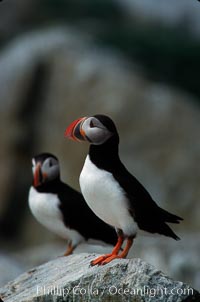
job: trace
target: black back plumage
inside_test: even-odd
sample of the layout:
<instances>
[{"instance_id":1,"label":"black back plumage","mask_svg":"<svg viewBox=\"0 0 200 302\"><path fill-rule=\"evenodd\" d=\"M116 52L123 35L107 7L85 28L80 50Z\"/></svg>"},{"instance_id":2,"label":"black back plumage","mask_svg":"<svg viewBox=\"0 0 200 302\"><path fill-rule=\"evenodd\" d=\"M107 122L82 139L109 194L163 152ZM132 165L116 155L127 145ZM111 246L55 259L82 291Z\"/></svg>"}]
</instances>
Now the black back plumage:
<instances>
[{"instance_id":1,"label":"black back plumage","mask_svg":"<svg viewBox=\"0 0 200 302\"><path fill-rule=\"evenodd\" d=\"M116 180L119 184L124 190L126 195L129 202L129 210L132 216L133 216L139 227L141 229L145 231L153 233L157 233L174 238L176 240L180 239L179 238L166 223L179 223L182 218L166 211L158 206L144 187L133 175L131 175L122 163L119 157L118 152L119 137L115 126L113 122L109 118L102 115L95 115L109 130L113 132L113 136L101 145L90 145L89 154L91 160L98 168L103 169L111 173Z\"/></svg>"},{"instance_id":2,"label":"black back plumage","mask_svg":"<svg viewBox=\"0 0 200 302\"><path fill-rule=\"evenodd\" d=\"M56 194L60 201L59 207L62 213L64 223L68 228L76 230L83 236L86 240L90 238L92 239L101 240L107 243L114 245L117 239L117 236L114 228L104 222L96 216L86 203L81 193L75 190L60 180L60 177L55 179L47 182L35 188L39 193L49 193ZM46 158L53 155L46 153L35 158L36 161L42 161L46 155ZM55 160L57 158L54 156Z\"/></svg>"}]
</instances>

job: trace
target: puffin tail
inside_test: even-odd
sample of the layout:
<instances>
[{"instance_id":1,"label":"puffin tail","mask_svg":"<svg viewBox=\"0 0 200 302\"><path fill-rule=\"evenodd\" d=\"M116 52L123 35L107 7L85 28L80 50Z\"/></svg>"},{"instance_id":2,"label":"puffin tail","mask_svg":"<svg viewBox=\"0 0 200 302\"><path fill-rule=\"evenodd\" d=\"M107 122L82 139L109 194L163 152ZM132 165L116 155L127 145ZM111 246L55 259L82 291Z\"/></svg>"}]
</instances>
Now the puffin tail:
<instances>
[{"instance_id":1,"label":"puffin tail","mask_svg":"<svg viewBox=\"0 0 200 302\"><path fill-rule=\"evenodd\" d=\"M160 226L159 230L160 228L160 232L159 233L166 236L170 237L176 240L180 240L180 239L172 230L166 223L164 223Z\"/></svg>"},{"instance_id":2,"label":"puffin tail","mask_svg":"<svg viewBox=\"0 0 200 302\"><path fill-rule=\"evenodd\" d=\"M181 223L179 222L183 220L184 219L178 216L168 212L165 210L161 208L159 208L160 212L161 216L162 214L163 221L170 223L177 223L175 224Z\"/></svg>"}]
</instances>

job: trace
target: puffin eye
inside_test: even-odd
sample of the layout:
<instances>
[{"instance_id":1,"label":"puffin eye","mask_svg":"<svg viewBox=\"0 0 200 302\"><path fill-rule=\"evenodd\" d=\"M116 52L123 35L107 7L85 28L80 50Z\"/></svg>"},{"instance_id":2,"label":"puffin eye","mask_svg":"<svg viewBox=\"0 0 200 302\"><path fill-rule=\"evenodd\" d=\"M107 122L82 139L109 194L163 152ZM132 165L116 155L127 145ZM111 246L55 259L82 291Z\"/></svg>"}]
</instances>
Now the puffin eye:
<instances>
[{"instance_id":1,"label":"puffin eye","mask_svg":"<svg viewBox=\"0 0 200 302\"><path fill-rule=\"evenodd\" d=\"M94 128L95 126L93 122L94 121L90 121L90 128Z\"/></svg>"},{"instance_id":2,"label":"puffin eye","mask_svg":"<svg viewBox=\"0 0 200 302\"><path fill-rule=\"evenodd\" d=\"M52 161L50 159L49 163L49 167L52 167L53 165Z\"/></svg>"}]
</instances>

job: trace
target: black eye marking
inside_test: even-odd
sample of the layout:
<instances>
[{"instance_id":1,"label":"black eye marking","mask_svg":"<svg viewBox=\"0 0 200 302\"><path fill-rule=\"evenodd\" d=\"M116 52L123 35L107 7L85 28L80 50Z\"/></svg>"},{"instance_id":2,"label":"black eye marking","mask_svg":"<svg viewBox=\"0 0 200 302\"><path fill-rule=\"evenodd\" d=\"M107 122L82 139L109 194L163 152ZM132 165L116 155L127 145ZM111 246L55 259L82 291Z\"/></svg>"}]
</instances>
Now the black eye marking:
<instances>
[{"instance_id":1,"label":"black eye marking","mask_svg":"<svg viewBox=\"0 0 200 302\"><path fill-rule=\"evenodd\" d=\"M52 161L50 159L49 164L49 166L52 167L53 165Z\"/></svg>"},{"instance_id":2,"label":"black eye marking","mask_svg":"<svg viewBox=\"0 0 200 302\"><path fill-rule=\"evenodd\" d=\"M96 126L94 124L91 120L90 122L90 127L93 128Z\"/></svg>"}]
</instances>

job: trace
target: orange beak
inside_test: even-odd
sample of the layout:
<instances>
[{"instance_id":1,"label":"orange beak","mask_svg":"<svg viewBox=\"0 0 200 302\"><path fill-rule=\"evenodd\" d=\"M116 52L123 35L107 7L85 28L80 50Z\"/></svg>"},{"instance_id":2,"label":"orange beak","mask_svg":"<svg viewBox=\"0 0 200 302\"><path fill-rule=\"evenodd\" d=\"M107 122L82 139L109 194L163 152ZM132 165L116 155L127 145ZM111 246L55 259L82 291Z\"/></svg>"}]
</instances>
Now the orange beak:
<instances>
[{"instance_id":1,"label":"orange beak","mask_svg":"<svg viewBox=\"0 0 200 302\"><path fill-rule=\"evenodd\" d=\"M42 180L43 176L41 170L41 163L37 163L34 174L33 184L35 188L36 187L39 186L42 182Z\"/></svg>"},{"instance_id":2,"label":"orange beak","mask_svg":"<svg viewBox=\"0 0 200 302\"><path fill-rule=\"evenodd\" d=\"M87 118L88 117L84 117L77 119L74 121L66 128L65 133L65 137L66 137L75 141L81 142L79 141L87 140L86 134L82 128L83 121L84 122Z\"/></svg>"}]
</instances>

